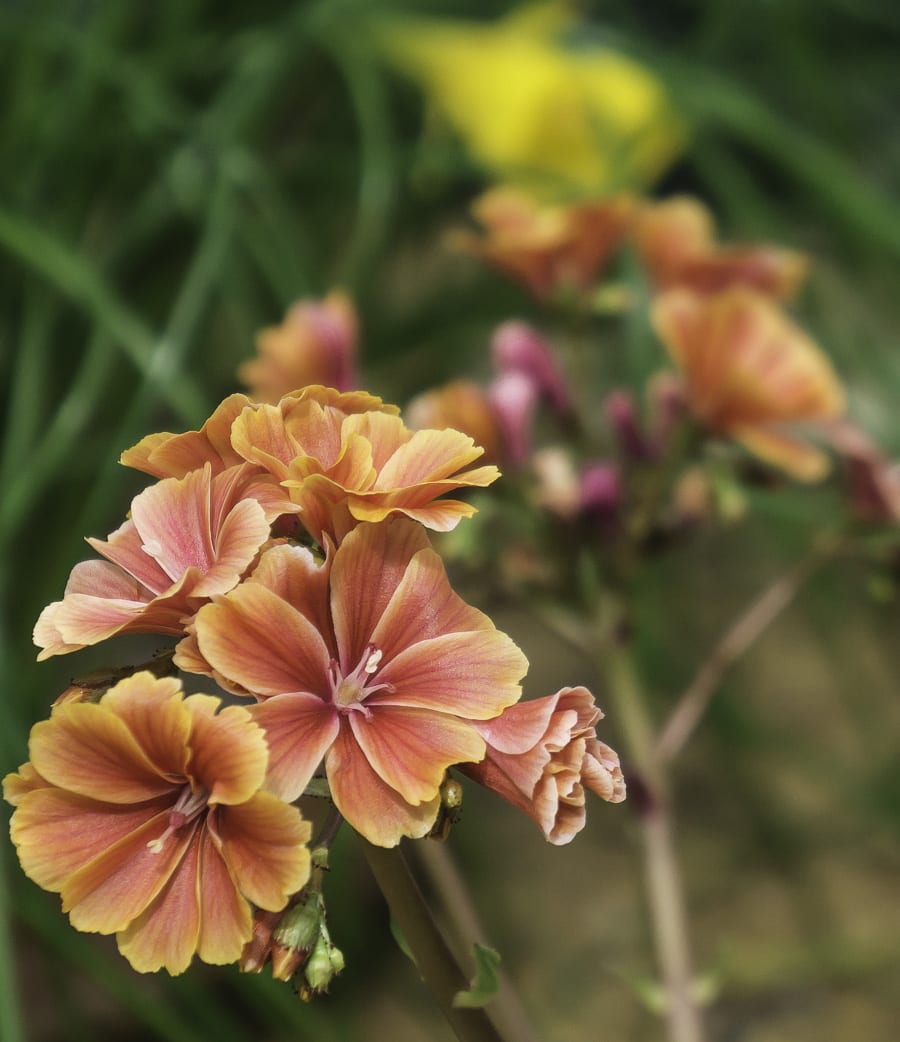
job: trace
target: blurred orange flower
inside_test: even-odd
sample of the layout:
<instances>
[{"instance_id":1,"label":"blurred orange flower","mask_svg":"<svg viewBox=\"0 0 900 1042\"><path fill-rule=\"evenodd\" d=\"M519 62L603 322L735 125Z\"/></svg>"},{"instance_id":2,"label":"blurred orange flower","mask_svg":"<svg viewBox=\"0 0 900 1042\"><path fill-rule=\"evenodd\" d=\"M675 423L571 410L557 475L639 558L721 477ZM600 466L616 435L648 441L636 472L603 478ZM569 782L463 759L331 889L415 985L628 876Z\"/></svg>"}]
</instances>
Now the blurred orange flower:
<instances>
[{"instance_id":1,"label":"blurred orange flower","mask_svg":"<svg viewBox=\"0 0 900 1042\"><path fill-rule=\"evenodd\" d=\"M178 681L140 673L115 685L99 703L65 703L31 730L30 762L4 780L4 797L16 806L10 830L25 873L44 889L62 894L63 907L78 930L117 935L119 949L137 971L183 972L196 954L209 964L236 962L252 931L252 905L277 912L309 877L308 826L297 810L261 789L268 764L264 734L243 707L220 708L219 699L199 694L183 697Z\"/></svg>"},{"instance_id":2,"label":"blurred orange flower","mask_svg":"<svg viewBox=\"0 0 900 1042\"><path fill-rule=\"evenodd\" d=\"M91 546L107 560L82 561L72 570L63 599L46 606L34 628L34 641L42 649L38 660L77 650L120 633L160 633L183 637L187 623L203 602L232 588L246 572L269 537L271 523L284 512L297 510L270 475L253 471L243 463L213 475L209 462L181 478L166 478L144 490L132 501L130 518L106 540L87 539Z\"/></svg>"},{"instance_id":3,"label":"blurred orange flower","mask_svg":"<svg viewBox=\"0 0 900 1042\"><path fill-rule=\"evenodd\" d=\"M487 743L486 757L479 763L462 765L462 770L480 783L493 790L530 816L542 830L547 841L559 845L568 843L585 825L585 788L607 801L617 803L625 799L626 789L617 754L596 737L595 725L603 714L595 704L593 695L583 687L563 689L553 695L512 705L497 718L475 724Z\"/></svg>"},{"instance_id":4,"label":"blurred orange flower","mask_svg":"<svg viewBox=\"0 0 900 1042\"><path fill-rule=\"evenodd\" d=\"M422 393L411 400L404 411L407 422L412 430L452 428L467 434L484 449L483 461L487 463L500 463L503 453L500 434L495 416L485 390L473 381L460 379Z\"/></svg>"},{"instance_id":5,"label":"blurred orange flower","mask_svg":"<svg viewBox=\"0 0 900 1042\"><path fill-rule=\"evenodd\" d=\"M476 509L458 500L436 500L445 493L462 487L490 485L500 474L495 466L466 469L484 453L469 436L454 430L409 430L397 414L398 410L363 392L340 393L332 389L312 385L278 403L244 410L232 425L232 445L243 458L273 473L300 507L302 524L322 544L326 536L338 541L360 521L380 521L395 513L402 513L437 531L448 531Z\"/></svg>"},{"instance_id":6,"label":"blurred orange flower","mask_svg":"<svg viewBox=\"0 0 900 1042\"><path fill-rule=\"evenodd\" d=\"M803 254L772 245L750 245L720 246L715 239L715 226L711 212L701 201L687 196L679 196L659 202L643 204L638 211L634 226L634 237L637 249L658 291L680 286L702 293L715 293L733 285L748 285L780 299L792 299L807 276L808 262Z\"/></svg>"},{"instance_id":7,"label":"blurred orange flower","mask_svg":"<svg viewBox=\"0 0 900 1042\"><path fill-rule=\"evenodd\" d=\"M822 451L784 432L787 424L828 421L843 413L844 393L830 362L813 341L765 295L745 287L736 287L706 298L680 288L661 294L652 307L652 322L671 357L682 370L690 410L703 424L738 441L750 452L801 480L817 480L828 471L828 459Z\"/></svg>"},{"instance_id":8,"label":"blurred orange flower","mask_svg":"<svg viewBox=\"0 0 900 1042\"><path fill-rule=\"evenodd\" d=\"M568 205L545 205L523 190L503 185L487 192L473 202L472 213L485 232L482 236L460 231L450 239L453 245L478 257L522 283L535 296L543 300L555 293L570 291L583 292L592 286L629 228L634 210L634 202L630 197L620 196Z\"/></svg>"},{"instance_id":9,"label":"blurred orange flower","mask_svg":"<svg viewBox=\"0 0 900 1042\"><path fill-rule=\"evenodd\" d=\"M255 400L276 403L285 395L309 385L318 384L333 387L341 391L351 390L358 384L355 365L358 325L356 313L350 298L342 291L334 291L321 300L302 300L292 306L281 325L261 329L256 338L257 358L244 363L237 372L241 382L249 387L251 395Z\"/></svg>"},{"instance_id":10,"label":"blurred orange flower","mask_svg":"<svg viewBox=\"0 0 900 1042\"><path fill-rule=\"evenodd\" d=\"M431 829L440 806L439 788L449 765L482 758L486 746L472 721L496 716L519 698L527 661L513 642L452 591L441 562L421 526L399 517L378 525L364 524L354 529L320 566L305 548L286 545L269 549L252 577L231 593L200 610L195 623L199 651L220 675L261 699L249 712L265 730L270 753L268 788L289 801L302 793L323 757L334 803L351 825L375 844L394 847L403 836L422 837Z\"/></svg>"}]
</instances>

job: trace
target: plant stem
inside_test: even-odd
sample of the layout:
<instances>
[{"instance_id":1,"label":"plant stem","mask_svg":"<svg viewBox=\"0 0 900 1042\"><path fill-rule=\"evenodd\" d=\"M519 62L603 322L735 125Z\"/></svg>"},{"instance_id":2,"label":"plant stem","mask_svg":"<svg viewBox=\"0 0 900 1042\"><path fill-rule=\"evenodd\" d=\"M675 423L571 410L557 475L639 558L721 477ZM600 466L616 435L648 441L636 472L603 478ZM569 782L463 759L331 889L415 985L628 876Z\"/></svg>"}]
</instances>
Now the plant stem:
<instances>
[{"instance_id":1,"label":"plant stem","mask_svg":"<svg viewBox=\"0 0 900 1042\"><path fill-rule=\"evenodd\" d=\"M436 893L447 915L458 955L475 941L488 946L489 941L464 879L446 842L427 840L414 845L418 863L427 872L428 881ZM492 1003L492 1015L503 1034L517 1042L537 1042L526 1012L515 989L501 966L498 975L499 989Z\"/></svg>"},{"instance_id":2,"label":"plant stem","mask_svg":"<svg viewBox=\"0 0 900 1042\"><path fill-rule=\"evenodd\" d=\"M453 1004L454 995L468 988L469 983L439 930L400 849L378 847L362 839L364 854L375 879L387 902L392 917L412 953L422 979L460 1042L505 1042L484 1009L455 1008Z\"/></svg>"},{"instance_id":3,"label":"plant stem","mask_svg":"<svg viewBox=\"0 0 900 1042\"><path fill-rule=\"evenodd\" d=\"M805 556L754 600L725 633L702 664L681 696L661 730L655 745L655 755L661 763L668 764L677 757L695 730L728 669L745 654L795 597L814 573L839 547L839 538L832 534L821 536Z\"/></svg>"},{"instance_id":4,"label":"plant stem","mask_svg":"<svg viewBox=\"0 0 900 1042\"><path fill-rule=\"evenodd\" d=\"M637 806L642 833L646 889L658 965L665 991L665 1014L670 1042L703 1042L705 1036L700 1011L693 995L693 975L685 903L675 847L665 765L655 753L652 728L643 692L628 644L621 606L611 599L604 599L600 605L601 647L601 665L605 672L619 727L626 745L626 776Z\"/></svg>"}]
</instances>

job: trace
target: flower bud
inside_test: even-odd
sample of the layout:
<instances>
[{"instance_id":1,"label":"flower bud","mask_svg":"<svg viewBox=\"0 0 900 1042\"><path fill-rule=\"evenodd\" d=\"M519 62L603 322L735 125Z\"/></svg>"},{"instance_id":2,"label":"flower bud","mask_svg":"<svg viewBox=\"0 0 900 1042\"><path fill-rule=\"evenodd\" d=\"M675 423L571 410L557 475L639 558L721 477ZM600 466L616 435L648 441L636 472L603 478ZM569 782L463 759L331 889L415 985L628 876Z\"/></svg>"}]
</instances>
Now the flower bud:
<instances>
[{"instance_id":1,"label":"flower bud","mask_svg":"<svg viewBox=\"0 0 900 1042\"><path fill-rule=\"evenodd\" d=\"M496 378L489 390L489 399L502 434L509 462L515 466L522 466L531 454L534 411L539 389L529 376L520 371L510 371Z\"/></svg>"},{"instance_id":2,"label":"flower bud","mask_svg":"<svg viewBox=\"0 0 900 1042\"><path fill-rule=\"evenodd\" d=\"M514 372L521 373L528 377L552 407L561 413L568 413L572 408L571 397L551 345L534 329L525 322L513 320L501 324L494 333L491 345L492 360L498 376Z\"/></svg>"},{"instance_id":3,"label":"flower bud","mask_svg":"<svg viewBox=\"0 0 900 1042\"><path fill-rule=\"evenodd\" d=\"M345 962L343 954L331 941L323 923L315 945L310 954L304 970L305 986L301 983L299 990L301 996L306 1002L316 995L327 991L333 978L344 970Z\"/></svg>"}]
</instances>

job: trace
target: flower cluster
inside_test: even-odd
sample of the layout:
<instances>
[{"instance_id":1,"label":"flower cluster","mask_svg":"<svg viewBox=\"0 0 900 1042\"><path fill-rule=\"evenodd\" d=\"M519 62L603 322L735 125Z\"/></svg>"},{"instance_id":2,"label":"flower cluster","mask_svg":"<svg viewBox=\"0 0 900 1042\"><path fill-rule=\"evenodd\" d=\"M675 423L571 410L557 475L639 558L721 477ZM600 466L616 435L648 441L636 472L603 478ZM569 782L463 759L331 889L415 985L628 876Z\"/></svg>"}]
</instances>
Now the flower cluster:
<instances>
[{"instance_id":1,"label":"flower cluster","mask_svg":"<svg viewBox=\"0 0 900 1042\"><path fill-rule=\"evenodd\" d=\"M453 590L427 530L450 531L475 508L444 494L492 483L499 473L469 436L452 429L409 429L392 406L367 393L310 385L270 403L232 394L196 432L151 434L122 455L122 462L157 479L133 500L126 522L105 540L88 540L101 558L76 565L62 599L46 607L33 630L41 658L68 653L124 633L155 633L173 638L172 667L218 681L232 705L206 694L184 695L179 679L136 667L116 683L74 686L31 734L29 762L5 780L5 796L14 806L12 833L24 870L40 885L59 894L75 928L117 935L120 949L136 969L181 972L193 958L258 968L271 949L301 908L320 907L310 888L309 825L294 805L313 783L327 791L339 815L371 843L386 847L431 833L438 821L448 769L458 766L530 814L553 843L568 841L584 823L584 788L614 803L625 797L618 758L594 733L601 714L584 688L520 704L527 660L512 640ZM315 920L327 974L306 971L319 990L343 964Z\"/></svg>"}]
</instances>

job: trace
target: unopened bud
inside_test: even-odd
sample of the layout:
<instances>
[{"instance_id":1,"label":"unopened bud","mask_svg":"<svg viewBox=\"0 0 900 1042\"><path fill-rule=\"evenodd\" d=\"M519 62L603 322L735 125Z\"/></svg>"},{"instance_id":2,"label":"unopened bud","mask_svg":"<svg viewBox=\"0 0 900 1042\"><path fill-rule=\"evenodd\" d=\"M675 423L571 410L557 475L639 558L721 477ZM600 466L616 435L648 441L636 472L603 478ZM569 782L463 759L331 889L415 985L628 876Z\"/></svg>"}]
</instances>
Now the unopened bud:
<instances>
[{"instance_id":1,"label":"unopened bud","mask_svg":"<svg viewBox=\"0 0 900 1042\"><path fill-rule=\"evenodd\" d=\"M310 954L304 970L304 978L311 994L308 997L327 991L333 978L344 970L345 962L342 952L332 944L326 930L322 929ZM308 998L303 993L301 988L301 997Z\"/></svg>"},{"instance_id":2,"label":"unopened bud","mask_svg":"<svg viewBox=\"0 0 900 1042\"><path fill-rule=\"evenodd\" d=\"M571 410L571 397L550 343L526 322L513 320L504 323L496 329L492 339L491 349L494 366L499 377L514 372L523 374L534 384L542 396L557 412L566 413Z\"/></svg>"},{"instance_id":3,"label":"unopened bud","mask_svg":"<svg viewBox=\"0 0 900 1042\"><path fill-rule=\"evenodd\" d=\"M608 395L604 402L604 410L620 446L624 458L631 462L640 462L652 459L655 454L653 448L641 427L633 395L628 390L618 389Z\"/></svg>"},{"instance_id":4,"label":"unopened bud","mask_svg":"<svg viewBox=\"0 0 900 1042\"><path fill-rule=\"evenodd\" d=\"M511 371L498 377L489 388L489 400L501 432L508 459L512 465L523 466L531 453L534 411L539 391L537 385L523 372Z\"/></svg>"}]
</instances>

